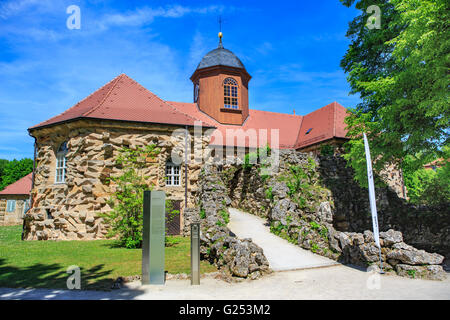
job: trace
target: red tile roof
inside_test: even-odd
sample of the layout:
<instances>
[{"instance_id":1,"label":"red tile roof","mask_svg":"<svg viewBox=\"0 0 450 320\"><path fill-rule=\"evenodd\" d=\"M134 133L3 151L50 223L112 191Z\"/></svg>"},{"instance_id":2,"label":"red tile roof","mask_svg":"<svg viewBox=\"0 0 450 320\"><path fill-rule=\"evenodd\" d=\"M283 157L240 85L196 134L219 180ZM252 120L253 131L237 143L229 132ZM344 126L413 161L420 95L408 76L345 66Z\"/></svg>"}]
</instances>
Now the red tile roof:
<instances>
[{"instance_id":1,"label":"red tile roof","mask_svg":"<svg viewBox=\"0 0 450 320\"><path fill-rule=\"evenodd\" d=\"M251 129L255 129L254 133L259 136L258 129L267 129L267 140L258 140L250 142L248 139L244 140L234 139L234 145L242 147L244 146L249 147L263 146L267 143L272 146L271 139L271 129L279 129L279 147L283 149L287 148L291 148L295 145L298 132L302 122L303 117L298 115L270 112L250 109L248 118L245 121L242 126L234 125L227 125L221 124L206 114L201 111L195 103L169 102L168 103L185 112L205 121L212 122L217 129L213 134L210 143L213 145L227 145L226 136L227 130L231 130L229 134L240 133L236 130L242 130L250 137L252 133Z\"/></svg>"},{"instance_id":2,"label":"red tile roof","mask_svg":"<svg viewBox=\"0 0 450 320\"><path fill-rule=\"evenodd\" d=\"M305 116L271 112L249 109L249 115L242 126L232 125L223 125L200 110L195 103L172 102L164 101L123 73L117 77L75 105L59 115L30 128L30 130L71 120L84 118L131 121L194 126L196 121L201 121L204 127L216 128L211 139L211 145L226 145L232 143L226 141L226 131L240 135L241 139L234 137L234 146L262 146L268 143L272 148L271 130L279 129L279 149L300 149L310 145L336 137L345 138L346 131L344 121L346 114L346 109L335 101ZM258 135L260 129L267 129L267 140L252 141L242 138L245 134L249 136L254 134Z\"/></svg>"},{"instance_id":3,"label":"red tile roof","mask_svg":"<svg viewBox=\"0 0 450 320\"><path fill-rule=\"evenodd\" d=\"M295 146L295 149L303 148L307 146L333 138L345 138L347 131L345 128L344 118L346 117L346 110L343 106L336 102L334 102L310 113L304 117L297 139Z\"/></svg>"},{"instance_id":4,"label":"red tile roof","mask_svg":"<svg viewBox=\"0 0 450 320\"><path fill-rule=\"evenodd\" d=\"M117 77L63 113L30 128L30 130L75 119L86 118L144 122L164 124L187 125L192 126L198 120L187 114L183 113L167 103L126 75L122 74ZM212 127L208 123L202 125Z\"/></svg>"},{"instance_id":5,"label":"red tile roof","mask_svg":"<svg viewBox=\"0 0 450 320\"><path fill-rule=\"evenodd\" d=\"M32 183L32 172L24 177L6 187L4 190L0 191L0 195L26 195L30 194Z\"/></svg>"}]
</instances>

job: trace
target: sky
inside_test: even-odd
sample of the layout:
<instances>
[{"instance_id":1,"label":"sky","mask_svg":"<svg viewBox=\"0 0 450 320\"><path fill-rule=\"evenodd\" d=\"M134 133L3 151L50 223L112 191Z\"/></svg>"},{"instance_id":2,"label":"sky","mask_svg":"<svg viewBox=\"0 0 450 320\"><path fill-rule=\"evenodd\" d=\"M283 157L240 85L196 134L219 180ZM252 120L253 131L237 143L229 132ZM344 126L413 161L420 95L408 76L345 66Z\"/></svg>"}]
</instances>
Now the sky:
<instances>
[{"instance_id":1,"label":"sky","mask_svg":"<svg viewBox=\"0 0 450 320\"><path fill-rule=\"evenodd\" d=\"M359 101L358 96L350 95L346 76L339 64L350 42L345 36L350 21L360 13L356 9L343 6L338 0L304 1L203 0L177 2L132 0L0 0L0 158L9 159L33 158L33 138L29 136L27 129L66 110L120 74L125 73L164 100L193 102L193 87L189 79L204 55L218 46L218 16L222 17L223 46L238 55L252 78L249 85L249 108L275 112L307 114L336 100L346 108L354 107ZM66 9L73 4L80 8L80 29L69 29L66 24L73 12Z\"/></svg>"}]
</instances>

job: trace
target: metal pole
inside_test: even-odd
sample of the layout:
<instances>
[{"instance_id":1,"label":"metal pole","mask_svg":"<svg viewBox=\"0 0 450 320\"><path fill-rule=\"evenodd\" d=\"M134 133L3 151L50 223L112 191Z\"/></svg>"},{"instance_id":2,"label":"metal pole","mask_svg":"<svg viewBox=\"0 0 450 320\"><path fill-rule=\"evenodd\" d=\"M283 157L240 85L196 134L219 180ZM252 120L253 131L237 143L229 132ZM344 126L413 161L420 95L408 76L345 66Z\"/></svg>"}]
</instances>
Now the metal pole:
<instances>
[{"instance_id":1,"label":"metal pole","mask_svg":"<svg viewBox=\"0 0 450 320\"><path fill-rule=\"evenodd\" d=\"M185 137L185 205L184 209L186 209L188 205L188 199L187 201L188 193L188 153L187 155L188 147L188 126L186 126Z\"/></svg>"},{"instance_id":2,"label":"metal pole","mask_svg":"<svg viewBox=\"0 0 450 320\"><path fill-rule=\"evenodd\" d=\"M381 252L381 247L380 245L379 250L380 266L380 274L384 274L383 267Z\"/></svg>"},{"instance_id":3,"label":"metal pole","mask_svg":"<svg viewBox=\"0 0 450 320\"><path fill-rule=\"evenodd\" d=\"M197 223L191 223L191 285L200 285L200 223L196 222Z\"/></svg>"}]
</instances>

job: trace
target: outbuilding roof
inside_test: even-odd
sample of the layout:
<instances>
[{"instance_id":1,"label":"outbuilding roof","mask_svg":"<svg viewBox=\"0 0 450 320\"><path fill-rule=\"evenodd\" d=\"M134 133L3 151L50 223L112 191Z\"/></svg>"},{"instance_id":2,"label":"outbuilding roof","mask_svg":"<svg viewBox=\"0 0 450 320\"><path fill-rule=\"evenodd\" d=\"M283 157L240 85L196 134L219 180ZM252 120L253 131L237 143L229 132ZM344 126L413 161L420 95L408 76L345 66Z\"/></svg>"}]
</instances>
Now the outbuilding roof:
<instances>
[{"instance_id":1,"label":"outbuilding roof","mask_svg":"<svg viewBox=\"0 0 450 320\"><path fill-rule=\"evenodd\" d=\"M13 183L7 186L4 190L0 191L0 195L26 195L30 194L32 183L32 172L24 177Z\"/></svg>"}]
</instances>

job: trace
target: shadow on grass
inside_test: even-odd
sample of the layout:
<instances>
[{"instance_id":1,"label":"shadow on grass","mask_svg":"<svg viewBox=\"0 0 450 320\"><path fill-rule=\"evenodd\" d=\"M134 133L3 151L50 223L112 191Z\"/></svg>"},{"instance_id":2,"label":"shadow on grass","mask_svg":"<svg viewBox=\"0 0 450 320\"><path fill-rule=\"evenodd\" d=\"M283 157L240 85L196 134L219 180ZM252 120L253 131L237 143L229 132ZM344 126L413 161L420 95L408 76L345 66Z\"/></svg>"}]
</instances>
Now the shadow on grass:
<instances>
[{"instance_id":1,"label":"shadow on grass","mask_svg":"<svg viewBox=\"0 0 450 320\"><path fill-rule=\"evenodd\" d=\"M0 287L21 288L52 288L67 289L67 279L72 274L66 273L68 266L55 263L51 264L39 263L24 267L19 267L8 265L6 259L0 259ZM110 275L112 270L105 270L104 264L100 264L88 269L80 267L81 279L81 289L94 290L110 290L115 279Z\"/></svg>"},{"instance_id":2,"label":"shadow on grass","mask_svg":"<svg viewBox=\"0 0 450 320\"><path fill-rule=\"evenodd\" d=\"M101 245L110 249L121 249L138 250L142 250L142 247L130 248L126 248L124 244L119 241L115 241L107 243ZM174 238L169 237L165 242L165 247L175 247L181 243L182 242L180 239Z\"/></svg>"}]
</instances>

